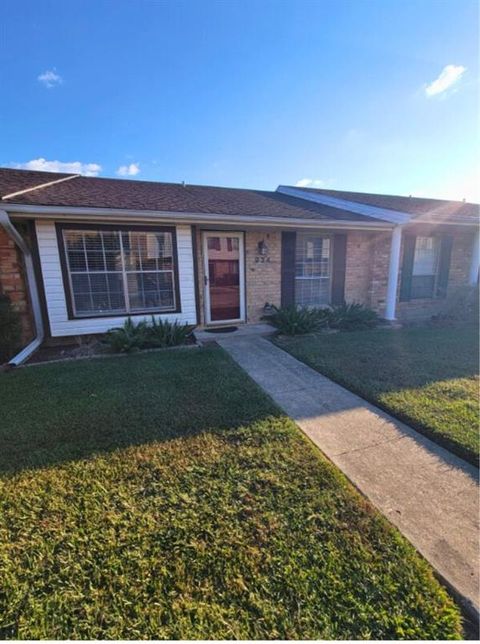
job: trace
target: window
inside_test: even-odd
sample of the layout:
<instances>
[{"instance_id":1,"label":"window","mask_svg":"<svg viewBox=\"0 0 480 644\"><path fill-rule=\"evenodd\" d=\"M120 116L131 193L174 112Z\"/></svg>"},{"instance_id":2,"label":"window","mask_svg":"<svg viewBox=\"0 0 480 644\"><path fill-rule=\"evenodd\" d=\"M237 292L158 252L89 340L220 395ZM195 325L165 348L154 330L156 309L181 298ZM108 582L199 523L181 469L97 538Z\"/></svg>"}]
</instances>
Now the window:
<instances>
[{"instance_id":1,"label":"window","mask_svg":"<svg viewBox=\"0 0 480 644\"><path fill-rule=\"evenodd\" d=\"M173 231L142 231L134 229L104 230L73 229L63 229L63 241L73 314L77 317L88 317L100 315L129 314L133 313L171 311L176 309L174 244Z\"/></svg>"},{"instance_id":2,"label":"window","mask_svg":"<svg viewBox=\"0 0 480 644\"><path fill-rule=\"evenodd\" d=\"M412 272L411 295L411 299L430 298L434 297L439 261L439 240L434 237L416 237Z\"/></svg>"},{"instance_id":3,"label":"window","mask_svg":"<svg viewBox=\"0 0 480 644\"><path fill-rule=\"evenodd\" d=\"M329 304L330 299L331 263L331 239L326 236L316 235L305 233L298 233L296 240L295 285L295 300L297 304L304 306L317 306Z\"/></svg>"}]
</instances>

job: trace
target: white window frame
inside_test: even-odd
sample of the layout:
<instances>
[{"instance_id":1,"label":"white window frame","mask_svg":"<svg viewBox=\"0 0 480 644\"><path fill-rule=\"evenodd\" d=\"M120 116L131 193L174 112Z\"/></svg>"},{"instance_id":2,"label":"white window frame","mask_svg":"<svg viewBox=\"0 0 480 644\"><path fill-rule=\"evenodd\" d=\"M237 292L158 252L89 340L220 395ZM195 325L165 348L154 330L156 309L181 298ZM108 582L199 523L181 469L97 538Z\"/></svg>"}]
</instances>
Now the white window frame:
<instances>
[{"instance_id":1,"label":"white window frame","mask_svg":"<svg viewBox=\"0 0 480 644\"><path fill-rule=\"evenodd\" d=\"M428 300L435 299L436 297L438 282L441 257L441 243L440 238L434 235L417 235L415 239L414 253L413 260L411 278L411 285L410 287L411 293L410 300ZM415 274L415 257L417 250L417 244L419 239L432 239L434 244L433 248L435 252L435 264L433 273L423 274ZM433 286L431 295L425 296L417 296L413 295L413 281L416 277L433 277Z\"/></svg>"},{"instance_id":2,"label":"white window frame","mask_svg":"<svg viewBox=\"0 0 480 644\"><path fill-rule=\"evenodd\" d=\"M320 237L324 239L329 239L329 254L328 269L329 273L327 277L321 276L297 276L297 270L296 247L295 250L295 282L298 280L328 280L328 302L326 303L304 305L312 308L319 307L326 307L330 306L332 297L333 267L333 235L329 234L309 232L301 233L297 233L297 237L295 244L297 247L298 240L298 236L301 235L304 237ZM304 306L297 303L295 294L295 303L299 306Z\"/></svg>"}]
</instances>

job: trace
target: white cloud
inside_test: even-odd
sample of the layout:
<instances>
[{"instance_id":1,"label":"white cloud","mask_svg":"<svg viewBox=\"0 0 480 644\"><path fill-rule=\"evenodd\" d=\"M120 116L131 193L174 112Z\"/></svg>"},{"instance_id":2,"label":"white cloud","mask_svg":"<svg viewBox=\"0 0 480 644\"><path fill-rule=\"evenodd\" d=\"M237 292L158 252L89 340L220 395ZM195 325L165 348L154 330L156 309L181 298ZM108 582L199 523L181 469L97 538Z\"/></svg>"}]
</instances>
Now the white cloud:
<instances>
[{"instance_id":1,"label":"white cloud","mask_svg":"<svg viewBox=\"0 0 480 644\"><path fill-rule=\"evenodd\" d=\"M44 158L37 158L24 163L15 164L15 167L21 169L43 171L63 173L81 174L87 176L97 176L101 171L101 165L94 163L83 163L79 161L66 162L56 161L58 160L49 161Z\"/></svg>"},{"instance_id":2,"label":"white cloud","mask_svg":"<svg viewBox=\"0 0 480 644\"><path fill-rule=\"evenodd\" d=\"M55 68L52 70L47 70L39 75L37 78L38 81L48 88L52 88L62 83L63 79L58 73L57 75Z\"/></svg>"},{"instance_id":3,"label":"white cloud","mask_svg":"<svg viewBox=\"0 0 480 644\"><path fill-rule=\"evenodd\" d=\"M126 176L135 176L140 173L140 168L138 163L132 163L128 165L123 165L118 168L117 171L117 175L125 177Z\"/></svg>"},{"instance_id":4,"label":"white cloud","mask_svg":"<svg viewBox=\"0 0 480 644\"><path fill-rule=\"evenodd\" d=\"M430 97L441 94L458 82L466 70L466 68L460 65L455 65L451 64L444 67L439 76L433 81L425 87L425 94Z\"/></svg>"},{"instance_id":5,"label":"white cloud","mask_svg":"<svg viewBox=\"0 0 480 644\"><path fill-rule=\"evenodd\" d=\"M301 187L306 188L306 187L317 188L324 188L326 184L326 182L320 179L316 179L304 178L295 183L296 188L297 187Z\"/></svg>"}]
</instances>

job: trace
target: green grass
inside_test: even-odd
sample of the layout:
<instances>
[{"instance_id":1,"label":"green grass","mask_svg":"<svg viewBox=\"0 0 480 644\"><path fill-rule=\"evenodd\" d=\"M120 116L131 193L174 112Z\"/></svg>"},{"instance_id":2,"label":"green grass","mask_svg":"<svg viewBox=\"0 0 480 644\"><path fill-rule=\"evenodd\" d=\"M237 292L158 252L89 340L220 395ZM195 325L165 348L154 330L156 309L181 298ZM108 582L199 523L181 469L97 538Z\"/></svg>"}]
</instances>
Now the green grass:
<instances>
[{"instance_id":1,"label":"green grass","mask_svg":"<svg viewBox=\"0 0 480 644\"><path fill-rule=\"evenodd\" d=\"M473 463L478 464L479 448L479 434L478 327L464 327L455 328L427 328L363 331L330 335L312 335L295 338L277 337L275 342L300 360L390 412L452 451Z\"/></svg>"},{"instance_id":2,"label":"green grass","mask_svg":"<svg viewBox=\"0 0 480 644\"><path fill-rule=\"evenodd\" d=\"M366 638L455 639L461 635L459 611L414 549L378 514L220 349L195 349L34 367L0 375L1 441L0 518L0 633L5 638L91 639Z\"/></svg>"}]
</instances>

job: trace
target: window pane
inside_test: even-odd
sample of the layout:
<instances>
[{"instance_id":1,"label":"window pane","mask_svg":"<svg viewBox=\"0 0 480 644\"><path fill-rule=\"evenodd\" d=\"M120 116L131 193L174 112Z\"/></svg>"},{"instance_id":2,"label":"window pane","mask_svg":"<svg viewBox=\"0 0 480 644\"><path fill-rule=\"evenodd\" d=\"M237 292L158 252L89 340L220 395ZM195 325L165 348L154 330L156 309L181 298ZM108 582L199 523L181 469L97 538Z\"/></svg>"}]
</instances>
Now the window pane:
<instances>
[{"instance_id":1,"label":"window pane","mask_svg":"<svg viewBox=\"0 0 480 644\"><path fill-rule=\"evenodd\" d=\"M436 239L432 237L416 237L413 270L413 276L424 275L435 275L437 268L438 245Z\"/></svg>"},{"instance_id":2,"label":"window pane","mask_svg":"<svg viewBox=\"0 0 480 644\"><path fill-rule=\"evenodd\" d=\"M173 273L169 272L162 273L158 272L128 273L128 291L131 310L168 309L174 308L175 304L173 280Z\"/></svg>"},{"instance_id":3,"label":"window pane","mask_svg":"<svg viewBox=\"0 0 480 644\"><path fill-rule=\"evenodd\" d=\"M330 295L330 256L331 246L329 237L305 233L298 233L296 243L296 257L295 272L296 276L295 287L295 299L297 304L304 306L317 306L329 304Z\"/></svg>"},{"instance_id":4,"label":"window pane","mask_svg":"<svg viewBox=\"0 0 480 644\"><path fill-rule=\"evenodd\" d=\"M432 298L434 294L435 280L435 276L431 275L419 275L415 276L412 276L411 289L411 293L410 297L414 299L425 298Z\"/></svg>"},{"instance_id":5,"label":"window pane","mask_svg":"<svg viewBox=\"0 0 480 644\"><path fill-rule=\"evenodd\" d=\"M92 315L112 312L121 313L149 310L170 310L175 308L173 245L173 237L171 232L132 231L125 232L104 230L65 230L63 234L75 313L81 315Z\"/></svg>"},{"instance_id":6,"label":"window pane","mask_svg":"<svg viewBox=\"0 0 480 644\"><path fill-rule=\"evenodd\" d=\"M124 232L122 238L125 256L126 270L140 271L143 270L173 270L173 253L172 234L164 232Z\"/></svg>"}]
</instances>

